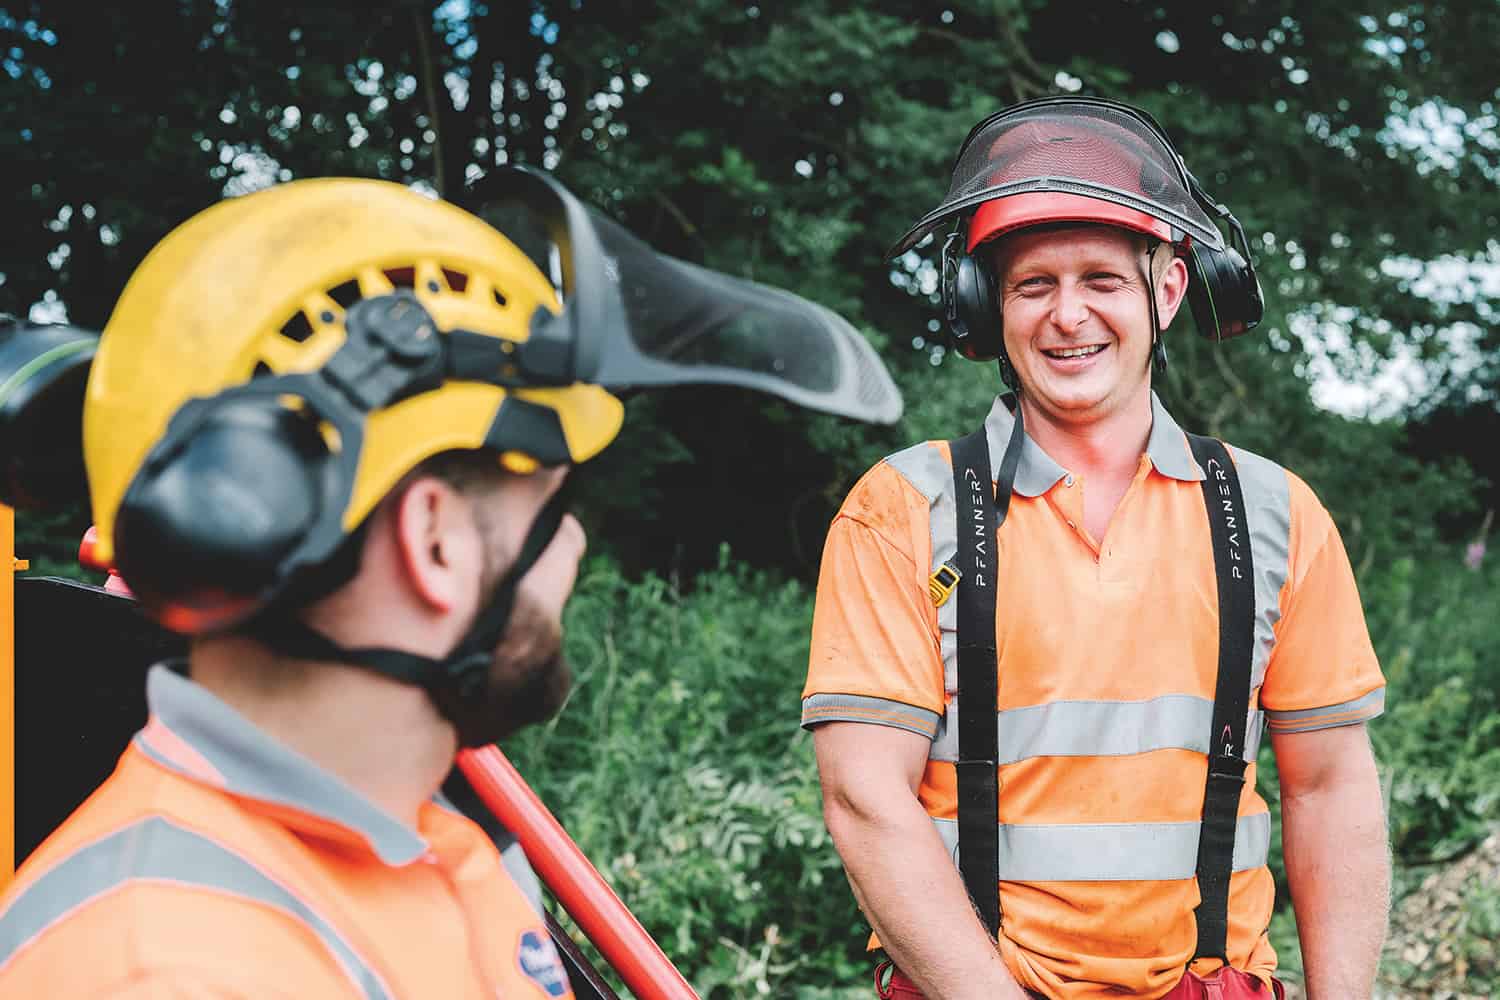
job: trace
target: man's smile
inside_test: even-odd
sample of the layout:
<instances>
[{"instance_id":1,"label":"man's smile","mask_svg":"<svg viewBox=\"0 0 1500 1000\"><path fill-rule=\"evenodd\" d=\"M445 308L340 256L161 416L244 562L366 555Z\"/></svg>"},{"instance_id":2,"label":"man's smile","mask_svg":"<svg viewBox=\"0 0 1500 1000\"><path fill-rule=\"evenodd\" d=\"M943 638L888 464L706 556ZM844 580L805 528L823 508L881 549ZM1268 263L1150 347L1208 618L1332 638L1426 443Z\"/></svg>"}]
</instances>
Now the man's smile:
<instances>
[{"instance_id":1,"label":"man's smile","mask_svg":"<svg viewBox=\"0 0 1500 1000\"><path fill-rule=\"evenodd\" d=\"M1043 349L1042 353L1050 358L1060 360L1071 360L1091 357L1106 349L1107 344L1093 344L1084 346Z\"/></svg>"}]
</instances>

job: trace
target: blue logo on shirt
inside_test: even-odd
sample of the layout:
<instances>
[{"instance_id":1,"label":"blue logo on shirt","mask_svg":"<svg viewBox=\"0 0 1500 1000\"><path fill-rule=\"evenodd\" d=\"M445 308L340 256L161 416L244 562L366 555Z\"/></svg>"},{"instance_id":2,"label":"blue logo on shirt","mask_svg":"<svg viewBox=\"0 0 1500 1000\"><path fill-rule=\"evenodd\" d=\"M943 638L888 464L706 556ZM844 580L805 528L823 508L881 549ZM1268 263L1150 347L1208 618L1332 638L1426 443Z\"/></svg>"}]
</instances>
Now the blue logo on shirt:
<instances>
[{"instance_id":1,"label":"blue logo on shirt","mask_svg":"<svg viewBox=\"0 0 1500 1000\"><path fill-rule=\"evenodd\" d=\"M550 937L540 931L530 930L523 933L518 946L517 961L522 972L535 983L549 997L562 997L568 994L569 985L566 973L557 950Z\"/></svg>"}]
</instances>

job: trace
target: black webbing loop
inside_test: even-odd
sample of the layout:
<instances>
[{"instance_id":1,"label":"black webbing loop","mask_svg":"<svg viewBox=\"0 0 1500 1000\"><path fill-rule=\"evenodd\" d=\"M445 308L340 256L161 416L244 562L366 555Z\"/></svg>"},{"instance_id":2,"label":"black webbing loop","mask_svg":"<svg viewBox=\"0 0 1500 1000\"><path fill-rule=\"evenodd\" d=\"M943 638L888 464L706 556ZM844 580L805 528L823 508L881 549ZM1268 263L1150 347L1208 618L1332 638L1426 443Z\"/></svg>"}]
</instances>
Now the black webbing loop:
<instances>
[{"instance_id":1,"label":"black webbing loop","mask_svg":"<svg viewBox=\"0 0 1500 1000\"><path fill-rule=\"evenodd\" d=\"M485 738L487 677L493 654L508 625L520 581L538 560L556 534L568 509L566 488L556 491L534 520L509 570L494 586L489 599L464 637L446 657L436 658L404 650L381 647L345 647L292 616L279 616L258 620L245 631L283 656L319 661L345 663L368 669L401 682L425 687L444 716L456 725L463 747L492 741Z\"/></svg>"},{"instance_id":2,"label":"black webbing loop","mask_svg":"<svg viewBox=\"0 0 1500 1000\"><path fill-rule=\"evenodd\" d=\"M1228 898L1238 812L1247 763L1244 756L1248 716L1255 605L1252 558L1244 499L1234 465L1224 445L1215 439L1188 434L1192 454L1206 475L1202 487L1210 525L1216 573L1219 629L1219 658L1208 754L1208 767L1196 871L1201 900L1196 912L1198 938L1195 957L1216 957L1228 962L1226 951Z\"/></svg>"},{"instance_id":3,"label":"black webbing loop","mask_svg":"<svg viewBox=\"0 0 1500 1000\"><path fill-rule=\"evenodd\" d=\"M957 596L957 676L959 761L956 766L960 872L975 908L992 937L999 935L1000 917L998 887L998 774L996 610L997 533L1006 516L1024 437L1022 418L1017 406L1014 427L993 488L985 428L950 443L958 526L957 565L961 574Z\"/></svg>"},{"instance_id":4,"label":"black webbing loop","mask_svg":"<svg viewBox=\"0 0 1500 1000\"><path fill-rule=\"evenodd\" d=\"M345 663L369 669L403 683L425 686L429 683L433 660L403 651L380 648L349 648L335 642L298 619L288 617L264 621L249 633L282 656L313 661Z\"/></svg>"}]
</instances>

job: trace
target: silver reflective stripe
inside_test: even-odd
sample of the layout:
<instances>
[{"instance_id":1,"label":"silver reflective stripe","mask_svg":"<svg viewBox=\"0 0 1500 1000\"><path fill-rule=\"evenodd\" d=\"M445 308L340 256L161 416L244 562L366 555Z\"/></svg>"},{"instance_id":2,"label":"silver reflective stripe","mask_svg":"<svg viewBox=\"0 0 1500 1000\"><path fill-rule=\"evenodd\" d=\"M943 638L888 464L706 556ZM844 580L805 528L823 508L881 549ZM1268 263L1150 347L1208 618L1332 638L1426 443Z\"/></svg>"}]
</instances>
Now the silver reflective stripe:
<instances>
[{"instance_id":1,"label":"silver reflective stripe","mask_svg":"<svg viewBox=\"0 0 1500 1000\"><path fill-rule=\"evenodd\" d=\"M1290 517L1290 495L1287 474L1283 468L1257 455L1231 446L1231 452L1242 488L1250 534L1256 605L1254 644L1252 653L1251 686L1252 692L1262 683L1275 640L1274 629L1281 616L1280 595L1288 575Z\"/></svg>"},{"instance_id":2,"label":"silver reflective stripe","mask_svg":"<svg viewBox=\"0 0 1500 1000\"><path fill-rule=\"evenodd\" d=\"M1335 705L1305 710L1277 711L1267 711L1268 728L1274 733L1289 733L1304 732L1362 723L1381 714L1384 708L1385 690L1383 686L1358 698Z\"/></svg>"},{"instance_id":3,"label":"silver reflective stripe","mask_svg":"<svg viewBox=\"0 0 1500 1000\"><path fill-rule=\"evenodd\" d=\"M934 443L925 442L907 448L887 457L884 461L905 478L908 482L931 502L935 502L943 492L951 492L953 473L948 462Z\"/></svg>"},{"instance_id":4,"label":"silver reflective stripe","mask_svg":"<svg viewBox=\"0 0 1500 1000\"><path fill-rule=\"evenodd\" d=\"M1009 764L1037 757L1060 756L1126 756L1166 749L1181 749L1205 753L1212 724L1213 700L1189 695L1168 695L1144 701L1062 701L997 712L998 763ZM945 719L929 753L929 760L958 761L957 699L950 700ZM1245 760L1255 760L1263 725L1262 712L1252 710L1248 721Z\"/></svg>"},{"instance_id":5,"label":"silver reflective stripe","mask_svg":"<svg viewBox=\"0 0 1500 1000\"><path fill-rule=\"evenodd\" d=\"M0 968L27 943L79 907L133 882L156 882L205 888L278 909L312 929L354 984L368 1000L390 1000L392 995L378 974L365 963L334 927L286 888L239 855L205 837L157 816L140 821L73 853L27 887L0 917ZM246 954L246 962L257 958Z\"/></svg>"},{"instance_id":6,"label":"silver reflective stripe","mask_svg":"<svg viewBox=\"0 0 1500 1000\"><path fill-rule=\"evenodd\" d=\"M1244 757L1248 762L1255 763L1266 726L1266 715L1264 711L1252 708L1250 714L1247 726Z\"/></svg>"},{"instance_id":7,"label":"silver reflective stripe","mask_svg":"<svg viewBox=\"0 0 1500 1000\"><path fill-rule=\"evenodd\" d=\"M1197 821L1184 823L999 825L999 879L1021 882L1072 881L1144 881L1189 879L1195 876L1200 825ZM1252 870L1266 864L1270 839L1270 818L1268 812L1238 818L1233 863L1233 871ZM933 818L933 822L956 864L959 840L956 821Z\"/></svg>"},{"instance_id":8,"label":"silver reflective stripe","mask_svg":"<svg viewBox=\"0 0 1500 1000\"><path fill-rule=\"evenodd\" d=\"M802 726L808 727L827 722L857 722L884 725L913 732L931 740L938 726L939 716L935 712L888 699L866 696L834 693L809 695L803 702Z\"/></svg>"},{"instance_id":9,"label":"silver reflective stripe","mask_svg":"<svg viewBox=\"0 0 1500 1000\"><path fill-rule=\"evenodd\" d=\"M885 461L930 502L929 523L931 550L931 573L945 562L955 559L957 549L957 513L953 495L953 472L950 464L937 447L930 443L922 443L888 457ZM936 609L940 635L940 651L944 665L945 689L950 694L956 691L956 655L957 599L950 599Z\"/></svg>"}]
</instances>

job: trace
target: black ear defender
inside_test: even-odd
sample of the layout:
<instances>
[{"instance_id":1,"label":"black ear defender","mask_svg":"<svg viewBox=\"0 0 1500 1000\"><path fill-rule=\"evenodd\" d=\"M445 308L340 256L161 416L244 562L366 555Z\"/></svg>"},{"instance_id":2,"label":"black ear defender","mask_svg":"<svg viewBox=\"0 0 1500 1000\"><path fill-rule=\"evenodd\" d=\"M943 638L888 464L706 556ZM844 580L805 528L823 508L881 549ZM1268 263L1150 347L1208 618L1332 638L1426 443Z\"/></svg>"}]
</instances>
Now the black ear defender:
<instances>
[{"instance_id":1,"label":"black ear defender","mask_svg":"<svg viewBox=\"0 0 1500 1000\"><path fill-rule=\"evenodd\" d=\"M951 346L965 358L975 361L991 361L1004 353L1001 318L992 270L976 257L961 250L967 220L960 220L959 224L946 240L942 253L942 293Z\"/></svg>"},{"instance_id":2,"label":"black ear defender","mask_svg":"<svg viewBox=\"0 0 1500 1000\"><path fill-rule=\"evenodd\" d=\"M182 631L209 631L236 622L300 574L328 562L350 536L342 524L356 480L366 418L372 412L442 384L446 357L432 320L415 296L405 290L356 302L345 315L346 341L319 371L262 376L210 396L189 400L173 415L166 432L145 458L120 503L114 528L116 568L142 600L168 610L165 624ZM339 562L343 579L315 574L324 592L342 583L358 566Z\"/></svg>"},{"instance_id":3,"label":"black ear defender","mask_svg":"<svg viewBox=\"0 0 1500 1000\"><path fill-rule=\"evenodd\" d=\"M1247 333L1258 325L1264 314L1263 294L1252 264L1248 240L1242 226L1226 206L1213 200L1184 166L1190 192L1203 208L1225 223L1231 234L1230 242L1220 250L1195 242L1190 243L1187 258L1191 273L1188 291L1188 304L1200 335L1213 341L1222 341Z\"/></svg>"},{"instance_id":4,"label":"black ear defender","mask_svg":"<svg viewBox=\"0 0 1500 1000\"><path fill-rule=\"evenodd\" d=\"M332 453L314 420L268 396L239 396L215 401L183 416L187 418L142 464L120 506L115 527L117 568L143 597L173 604L196 605L206 596L213 602L254 597L275 583L283 563L317 522L325 504Z\"/></svg>"},{"instance_id":5,"label":"black ear defender","mask_svg":"<svg viewBox=\"0 0 1500 1000\"><path fill-rule=\"evenodd\" d=\"M945 242L942 253L942 293L950 347L971 361L997 361L1002 381L1011 390L1018 389L1018 382L1004 349L1002 316L993 270L986 262L959 249L965 237L966 220L962 219Z\"/></svg>"}]
</instances>

